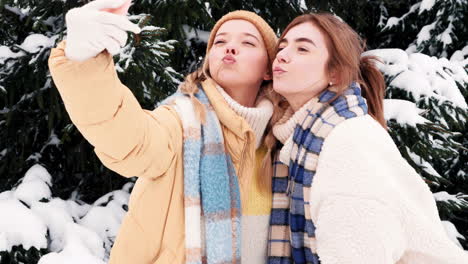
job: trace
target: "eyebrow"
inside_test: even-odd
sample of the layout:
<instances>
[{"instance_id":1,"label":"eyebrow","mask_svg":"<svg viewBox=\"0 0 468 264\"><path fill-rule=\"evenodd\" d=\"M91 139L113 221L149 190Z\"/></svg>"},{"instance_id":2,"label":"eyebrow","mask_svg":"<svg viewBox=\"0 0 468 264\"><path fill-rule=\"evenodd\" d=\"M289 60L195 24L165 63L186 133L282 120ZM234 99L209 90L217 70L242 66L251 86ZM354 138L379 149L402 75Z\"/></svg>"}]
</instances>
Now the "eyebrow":
<instances>
[{"instance_id":1,"label":"eyebrow","mask_svg":"<svg viewBox=\"0 0 468 264\"><path fill-rule=\"evenodd\" d=\"M243 34L243 35L252 37L256 39L256 40L260 42L258 38L254 35L250 33L245 32L241 34ZM227 35L227 32L224 32L216 34L215 38L219 36Z\"/></svg>"},{"instance_id":2,"label":"eyebrow","mask_svg":"<svg viewBox=\"0 0 468 264\"><path fill-rule=\"evenodd\" d=\"M303 38L299 38L295 39L295 42L306 42L311 44L317 47L317 44L316 46L315 42L308 38L302 37ZM285 38L283 38L279 43L279 44L284 43L288 43L288 40Z\"/></svg>"}]
</instances>

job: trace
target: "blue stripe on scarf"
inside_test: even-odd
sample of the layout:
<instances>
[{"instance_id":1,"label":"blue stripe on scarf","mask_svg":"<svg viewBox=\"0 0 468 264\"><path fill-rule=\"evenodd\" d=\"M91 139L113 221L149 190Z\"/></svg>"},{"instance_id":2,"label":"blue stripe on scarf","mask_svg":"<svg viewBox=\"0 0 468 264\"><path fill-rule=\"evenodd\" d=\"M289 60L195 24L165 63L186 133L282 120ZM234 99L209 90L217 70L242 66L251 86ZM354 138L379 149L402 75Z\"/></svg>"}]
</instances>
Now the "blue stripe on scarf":
<instances>
[{"instance_id":1,"label":"blue stripe on scarf","mask_svg":"<svg viewBox=\"0 0 468 264\"><path fill-rule=\"evenodd\" d=\"M290 228L292 232L304 232L305 230L305 220L306 222L304 215L302 215L294 214L290 213ZM295 237L293 233L292 235L294 237Z\"/></svg>"},{"instance_id":2,"label":"blue stripe on scarf","mask_svg":"<svg viewBox=\"0 0 468 264\"><path fill-rule=\"evenodd\" d=\"M324 139L321 138L314 135L315 134L310 133L310 130L303 131L304 135L301 138L301 144L305 146L307 150L313 153L318 154L320 153L323 143Z\"/></svg>"},{"instance_id":3,"label":"blue stripe on scarf","mask_svg":"<svg viewBox=\"0 0 468 264\"><path fill-rule=\"evenodd\" d=\"M283 225L281 224L286 223L288 222L289 214L289 210L287 209L277 209L271 212L270 223L274 225ZM287 224L283 224L285 225L287 225Z\"/></svg>"},{"instance_id":4,"label":"blue stripe on scarf","mask_svg":"<svg viewBox=\"0 0 468 264\"><path fill-rule=\"evenodd\" d=\"M293 248L292 251L292 256L294 260L294 264L304 264L309 263L314 264L318 264L320 263L319 258L317 254L313 254L310 250L305 250L307 249L303 247L301 248Z\"/></svg>"},{"instance_id":5,"label":"blue stripe on scarf","mask_svg":"<svg viewBox=\"0 0 468 264\"><path fill-rule=\"evenodd\" d=\"M194 151L201 148L201 144L200 140L196 140L186 139L184 142L184 149L187 149L184 152L184 162L194 164L198 164L200 157L200 151ZM184 191L185 195L189 195L191 197L195 197L200 198L200 181L199 177L184 177ZM184 175L198 175L199 171L199 166L185 166L184 169Z\"/></svg>"},{"instance_id":6,"label":"blue stripe on scarf","mask_svg":"<svg viewBox=\"0 0 468 264\"><path fill-rule=\"evenodd\" d=\"M269 257L268 262L270 264L293 264L292 260L288 257Z\"/></svg>"},{"instance_id":7,"label":"blue stripe on scarf","mask_svg":"<svg viewBox=\"0 0 468 264\"><path fill-rule=\"evenodd\" d=\"M200 170L205 173L201 178L201 187L203 210L205 214L225 211L229 211L231 208L231 197L228 195L230 187L228 182L223 182L228 172L225 164L226 162L225 157L218 155L206 155L206 157L202 160ZM215 198L216 202L209 200Z\"/></svg>"},{"instance_id":8,"label":"blue stripe on scarf","mask_svg":"<svg viewBox=\"0 0 468 264\"><path fill-rule=\"evenodd\" d=\"M286 192L288 185L289 180L286 178L277 178L279 179L275 179L275 180L272 187L274 192Z\"/></svg>"}]
</instances>

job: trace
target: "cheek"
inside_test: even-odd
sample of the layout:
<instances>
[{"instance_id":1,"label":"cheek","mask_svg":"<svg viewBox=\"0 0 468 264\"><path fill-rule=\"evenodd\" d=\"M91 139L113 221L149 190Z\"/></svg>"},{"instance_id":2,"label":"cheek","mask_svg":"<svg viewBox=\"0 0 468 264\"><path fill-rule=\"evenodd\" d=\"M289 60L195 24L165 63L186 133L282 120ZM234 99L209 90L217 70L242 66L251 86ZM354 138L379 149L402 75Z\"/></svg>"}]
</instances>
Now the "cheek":
<instances>
[{"instance_id":1,"label":"cheek","mask_svg":"<svg viewBox=\"0 0 468 264\"><path fill-rule=\"evenodd\" d=\"M249 72L262 72L262 73L267 69L268 65L268 58L267 54L261 53L260 54L257 50L256 52L245 52L244 55L245 69Z\"/></svg>"},{"instance_id":2,"label":"cheek","mask_svg":"<svg viewBox=\"0 0 468 264\"><path fill-rule=\"evenodd\" d=\"M275 79L273 83L275 91L283 95L300 93L309 88L308 85L316 79L316 76L314 70L316 62L312 61L314 60L309 57L303 56L291 58L291 62L285 67L289 71L285 75L279 78Z\"/></svg>"},{"instance_id":3,"label":"cheek","mask_svg":"<svg viewBox=\"0 0 468 264\"><path fill-rule=\"evenodd\" d=\"M325 63L322 58L312 57L314 58L308 58L304 57L299 60L295 64L293 69L292 69L295 82L304 83L312 83L325 78Z\"/></svg>"},{"instance_id":4,"label":"cheek","mask_svg":"<svg viewBox=\"0 0 468 264\"><path fill-rule=\"evenodd\" d=\"M315 62L313 66L320 75L324 75L326 70L326 61L322 60L324 59L323 58L315 60Z\"/></svg>"},{"instance_id":5,"label":"cheek","mask_svg":"<svg viewBox=\"0 0 468 264\"><path fill-rule=\"evenodd\" d=\"M208 62L209 68L211 72L215 71L218 67L219 68L221 58L220 60L220 57L219 52L218 52L215 50L211 50L208 56Z\"/></svg>"},{"instance_id":6,"label":"cheek","mask_svg":"<svg viewBox=\"0 0 468 264\"><path fill-rule=\"evenodd\" d=\"M250 63L261 64L265 64L267 60L267 58L264 54L260 54L257 52L253 52L247 55L249 56L247 57Z\"/></svg>"},{"instance_id":7,"label":"cheek","mask_svg":"<svg viewBox=\"0 0 468 264\"><path fill-rule=\"evenodd\" d=\"M297 58L296 62L293 67L293 72L297 75L303 76L303 78L307 78L307 77L311 76L316 66L315 67L316 62L313 59L305 57L299 57L301 58Z\"/></svg>"}]
</instances>

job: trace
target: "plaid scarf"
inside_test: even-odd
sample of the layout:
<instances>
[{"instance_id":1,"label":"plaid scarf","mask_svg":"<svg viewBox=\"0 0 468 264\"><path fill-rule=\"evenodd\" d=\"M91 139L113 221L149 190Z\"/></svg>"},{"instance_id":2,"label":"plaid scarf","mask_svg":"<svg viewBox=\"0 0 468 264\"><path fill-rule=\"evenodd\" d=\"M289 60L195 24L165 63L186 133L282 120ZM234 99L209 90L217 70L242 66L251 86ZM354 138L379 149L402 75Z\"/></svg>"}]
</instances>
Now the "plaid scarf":
<instances>
[{"instance_id":1,"label":"plaid scarf","mask_svg":"<svg viewBox=\"0 0 468 264\"><path fill-rule=\"evenodd\" d=\"M315 227L310 214L310 193L313 179L315 175L319 156L325 139L335 126L347 119L367 115L367 107L366 100L361 95L361 89L357 83L352 83L344 93L329 103L337 94L329 90L325 90L316 98L316 102L309 107L307 116L301 123L296 125L293 136L293 147L291 152L289 164L284 164L280 162L277 154L274 164L274 173L272 186L273 190L273 202L270 223L268 258L268 264L310 263L317 264L321 262L316 252Z\"/></svg>"},{"instance_id":2,"label":"plaid scarf","mask_svg":"<svg viewBox=\"0 0 468 264\"><path fill-rule=\"evenodd\" d=\"M184 140L183 146L184 156L184 187L186 264L197 264L240 263L241 255L241 209L240 192L234 167L229 155L225 151L223 135L219 120L200 84L199 91L195 96L204 106L206 110L206 122L203 126L195 116L192 102L189 97L178 92L166 99L162 104L173 105L182 120Z\"/></svg>"}]
</instances>

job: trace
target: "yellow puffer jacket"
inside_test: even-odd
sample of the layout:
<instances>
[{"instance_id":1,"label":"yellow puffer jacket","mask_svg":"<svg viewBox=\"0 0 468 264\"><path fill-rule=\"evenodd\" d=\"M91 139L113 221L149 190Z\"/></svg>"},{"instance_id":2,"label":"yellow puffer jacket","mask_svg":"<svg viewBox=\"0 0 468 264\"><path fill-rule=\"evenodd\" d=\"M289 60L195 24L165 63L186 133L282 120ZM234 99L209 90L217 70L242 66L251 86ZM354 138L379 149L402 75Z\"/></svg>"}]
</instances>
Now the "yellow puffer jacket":
<instances>
[{"instance_id":1,"label":"yellow puffer jacket","mask_svg":"<svg viewBox=\"0 0 468 264\"><path fill-rule=\"evenodd\" d=\"M118 235L111 252L109 263L113 264L174 263L185 263L184 224L183 153L183 134L181 121L174 109L169 106L162 106L152 111L142 109L131 91L121 83L115 70L112 56L106 50L95 57L83 62L70 61L65 56L64 52L66 41L62 41L51 52L49 59L50 71L72 121L83 135L95 148L95 152L105 166L125 177L139 176L129 199L129 210L124 218ZM240 183L243 217L258 217L254 221L260 222L260 229L256 233L243 227L243 242L242 260L248 263L262 263L266 250L268 217L271 209L271 194L260 194L255 178L261 174L257 172L259 164L266 152L264 148L255 149L255 135L246 121L231 109L216 88L212 79L201 83L215 110L221 123L225 140L225 145L232 158ZM257 248L250 247L257 244Z\"/></svg>"}]
</instances>

